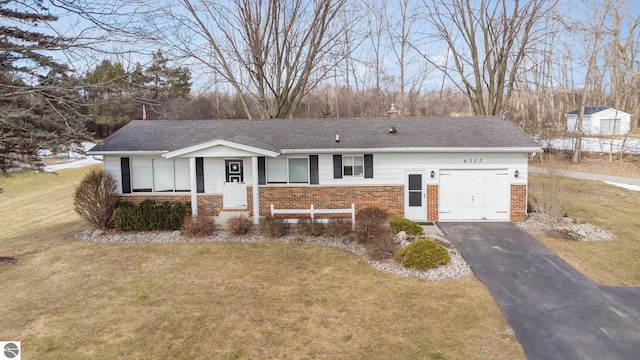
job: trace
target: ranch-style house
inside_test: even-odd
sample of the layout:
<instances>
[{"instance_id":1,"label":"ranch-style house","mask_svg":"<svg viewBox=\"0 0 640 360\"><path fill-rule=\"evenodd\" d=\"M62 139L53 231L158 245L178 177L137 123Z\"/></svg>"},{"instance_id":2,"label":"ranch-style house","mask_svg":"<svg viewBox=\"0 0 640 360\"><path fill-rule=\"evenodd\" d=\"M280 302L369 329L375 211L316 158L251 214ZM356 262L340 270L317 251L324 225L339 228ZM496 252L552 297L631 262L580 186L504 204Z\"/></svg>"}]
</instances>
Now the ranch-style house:
<instances>
[{"instance_id":1,"label":"ranch-style house","mask_svg":"<svg viewBox=\"0 0 640 360\"><path fill-rule=\"evenodd\" d=\"M279 209L301 209L313 206L317 209L343 209L355 204L356 210L369 206L385 208L391 216L399 216L418 221L524 221L527 207L528 158L541 150L540 145L510 121L497 116L484 117L382 118L329 119L228 120L143 120L132 121L89 151L89 155L103 155L104 169L115 176L122 199L136 204L145 199L191 201L193 215L216 216L223 212L247 212L257 224L261 216L269 214L271 205Z\"/></svg>"}]
</instances>

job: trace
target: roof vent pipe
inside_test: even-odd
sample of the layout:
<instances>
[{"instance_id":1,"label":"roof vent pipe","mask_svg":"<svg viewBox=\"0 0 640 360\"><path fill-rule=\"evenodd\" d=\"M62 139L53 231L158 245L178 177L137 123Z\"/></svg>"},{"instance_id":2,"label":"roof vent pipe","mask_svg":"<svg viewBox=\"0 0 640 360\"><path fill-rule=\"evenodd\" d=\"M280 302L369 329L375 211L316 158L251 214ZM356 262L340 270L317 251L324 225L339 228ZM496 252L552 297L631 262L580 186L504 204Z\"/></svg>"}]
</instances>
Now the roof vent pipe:
<instances>
[{"instance_id":1,"label":"roof vent pipe","mask_svg":"<svg viewBox=\"0 0 640 360\"><path fill-rule=\"evenodd\" d=\"M335 138L335 142L340 142L340 139L338 134L336 134Z\"/></svg>"},{"instance_id":2,"label":"roof vent pipe","mask_svg":"<svg viewBox=\"0 0 640 360\"><path fill-rule=\"evenodd\" d=\"M391 126L393 127L389 127L389 133L394 134L398 131L397 130L395 126Z\"/></svg>"}]
</instances>

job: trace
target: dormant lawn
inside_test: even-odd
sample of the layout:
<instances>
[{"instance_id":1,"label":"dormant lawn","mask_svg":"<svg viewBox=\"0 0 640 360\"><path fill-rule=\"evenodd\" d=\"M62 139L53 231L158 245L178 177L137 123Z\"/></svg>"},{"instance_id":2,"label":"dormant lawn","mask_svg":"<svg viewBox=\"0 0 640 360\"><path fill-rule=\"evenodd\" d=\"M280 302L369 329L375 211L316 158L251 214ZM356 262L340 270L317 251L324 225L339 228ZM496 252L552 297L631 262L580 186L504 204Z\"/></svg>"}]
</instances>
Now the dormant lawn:
<instances>
[{"instance_id":1,"label":"dormant lawn","mask_svg":"<svg viewBox=\"0 0 640 360\"><path fill-rule=\"evenodd\" d=\"M4 193L0 194L0 256L17 258L17 263L0 265L0 320L0 339L22 341L23 359L205 358L220 359L230 358L409 359L523 359L523 352L497 305L483 285L476 278L447 282L431 282L405 279L374 269L355 255L340 250L304 244L250 244L228 243L162 244L100 244L76 240L73 235L87 226L72 210L72 196L74 188L89 168L61 170L58 174L19 174L0 180Z\"/></svg>"}]
</instances>

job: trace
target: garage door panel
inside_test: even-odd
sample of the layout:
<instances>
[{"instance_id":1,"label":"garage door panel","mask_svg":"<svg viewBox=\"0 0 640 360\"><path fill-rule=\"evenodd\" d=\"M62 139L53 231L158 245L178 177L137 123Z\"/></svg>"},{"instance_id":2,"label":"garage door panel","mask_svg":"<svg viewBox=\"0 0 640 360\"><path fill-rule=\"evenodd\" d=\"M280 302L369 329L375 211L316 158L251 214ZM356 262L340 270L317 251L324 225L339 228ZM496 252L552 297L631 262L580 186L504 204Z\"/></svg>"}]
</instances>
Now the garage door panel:
<instances>
[{"instance_id":1,"label":"garage door panel","mask_svg":"<svg viewBox=\"0 0 640 360\"><path fill-rule=\"evenodd\" d=\"M508 220L508 193L507 171L503 169L485 170L441 170L439 198L440 221L469 220Z\"/></svg>"}]
</instances>

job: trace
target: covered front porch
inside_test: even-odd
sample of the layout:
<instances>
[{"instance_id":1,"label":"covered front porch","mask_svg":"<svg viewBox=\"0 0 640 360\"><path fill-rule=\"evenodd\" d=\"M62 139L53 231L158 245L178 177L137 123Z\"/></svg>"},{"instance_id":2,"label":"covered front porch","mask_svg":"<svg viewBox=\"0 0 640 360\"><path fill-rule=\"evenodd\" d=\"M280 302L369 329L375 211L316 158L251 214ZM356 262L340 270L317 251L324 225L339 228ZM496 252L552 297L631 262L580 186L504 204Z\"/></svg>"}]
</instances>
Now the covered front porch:
<instances>
[{"instance_id":1,"label":"covered front porch","mask_svg":"<svg viewBox=\"0 0 640 360\"><path fill-rule=\"evenodd\" d=\"M217 140L166 153L162 156L168 159L179 158L189 158L190 197L192 216L198 216L200 208L204 206L218 207L221 205L221 209L211 209L214 214L222 218L231 216L235 214L252 214L254 224L258 224L260 215L259 186L259 175L260 158L278 157L278 152L267 144L259 144L256 140L245 137L234 140ZM221 204L219 200L210 198L217 195L221 197Z\"/></svg>"}]
</instances>

